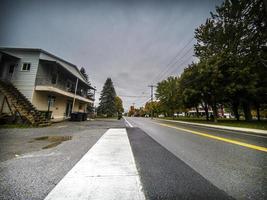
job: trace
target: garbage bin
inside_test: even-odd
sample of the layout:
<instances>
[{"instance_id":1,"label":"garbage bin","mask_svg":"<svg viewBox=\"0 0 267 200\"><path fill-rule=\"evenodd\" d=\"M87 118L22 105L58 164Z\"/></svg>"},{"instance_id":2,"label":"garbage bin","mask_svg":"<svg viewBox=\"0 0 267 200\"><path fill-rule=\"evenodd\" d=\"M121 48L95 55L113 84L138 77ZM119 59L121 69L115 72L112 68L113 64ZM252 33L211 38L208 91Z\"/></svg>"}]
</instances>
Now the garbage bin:
<instances>
[{"instance_id":1,"label":"garbage bin","mask_svg":"<svg viewBox=\"0 0 267 200\"><path fill-rule=\"evenodd\" d=\"M86 114L84 111L82 120L85 121L87 120L87 112Z\"/></svg>"},{"instance_id":2,"label":"garbage bin","mask_svg":"<svg viewBox=\"0 0 267 200\"><path fill-rule=\"evenodd\" d=\"M74 112L72 113L71 114L71 121L85 121L87 118L87 113L81 112Z\"/></svg>"},{"instance_id":3,"label":"garbage bin","mask_svg":"<svg viewBox=\"0 0 267 200\"><path fill-rule=\"evenodd\" d=\"M71 119L69 120L73 121L77 121L77 114L78 113L75 112L71 113Z\"/></svg>"}]
</instances>

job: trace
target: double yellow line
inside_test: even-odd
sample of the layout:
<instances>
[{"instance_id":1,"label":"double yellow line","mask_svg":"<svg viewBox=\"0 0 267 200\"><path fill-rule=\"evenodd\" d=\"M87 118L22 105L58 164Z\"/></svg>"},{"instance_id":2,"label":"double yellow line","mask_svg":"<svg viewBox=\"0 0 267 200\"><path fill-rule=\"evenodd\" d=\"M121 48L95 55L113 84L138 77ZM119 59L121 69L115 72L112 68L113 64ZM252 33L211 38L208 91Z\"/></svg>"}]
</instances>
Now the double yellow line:
<instances>
[{"instance_id":1,"label":"double yellow line","mask_svg":"<svg viewBox=\"0 0 267 200\"><path fill-rule=\"evenodd\" d=\"M250 144L238 141L225 138L212 135L200 132L187 129L177 127L172 125L162 123L158 123L154 122L152 123L158 124L162 126L179 130L201 136L217 140L229 143L234 144L245 147L256 150L260 151L267 152L267 148Z\"/></svg>"}]
</instances>

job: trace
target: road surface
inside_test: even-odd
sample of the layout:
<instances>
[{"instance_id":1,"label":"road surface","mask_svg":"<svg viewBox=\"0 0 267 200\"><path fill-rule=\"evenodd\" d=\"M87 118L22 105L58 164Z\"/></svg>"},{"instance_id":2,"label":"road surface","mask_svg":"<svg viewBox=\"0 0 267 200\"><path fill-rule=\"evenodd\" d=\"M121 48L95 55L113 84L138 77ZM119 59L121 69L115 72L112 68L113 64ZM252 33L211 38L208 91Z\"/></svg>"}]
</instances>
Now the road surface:
<instances>
[{"instance_id":1,"label":"road surface","mask_svg":"<svg viewBox=\"0 0 267 200\"><path fill-rule=\"evenodd\" d=\"M147 193L146 195L152 199L159 196L160 190L167 192L166 198L170 198L179 196L183 199L197 199L197 194L202 198L208 199L209 196L224 199L230 198L241 199L266 199L266 189L267 143L267 135L259 135L242 132L235 132L227 130L188 125L183 125L178 123L142 118L126 117L126 123L128 126L128 133L137 164L139 168L141 176L141 180ZM161 154L166 148L171 154L175 156L176 160L166 153ZM162 149L157 149L151 150L153 145L161 146ZM171 185L175 185L174 189Z\"/></svg>"},{"instance_id":2,"label":"road surface","mask_svg":"<svg viewBox=\"0 0 267 200\"><path fill-rule=\"evenodd\" d=\"M101 199L144 199L148 200L163 199L179 200L190 199L221 200L230 199L267 199L266 188L267 139L266 135L261 135L188 125L143 118L126 118L126 120L104 119L82 122L65 122L54 124L50 127L23 129L0 129L0 200L33 199L37 200L48 199L90 199L94 200ZM44 148L51 142L35 139L48 137L73 137L70 139L50 148Z\"/></svg>"}]
</instances>

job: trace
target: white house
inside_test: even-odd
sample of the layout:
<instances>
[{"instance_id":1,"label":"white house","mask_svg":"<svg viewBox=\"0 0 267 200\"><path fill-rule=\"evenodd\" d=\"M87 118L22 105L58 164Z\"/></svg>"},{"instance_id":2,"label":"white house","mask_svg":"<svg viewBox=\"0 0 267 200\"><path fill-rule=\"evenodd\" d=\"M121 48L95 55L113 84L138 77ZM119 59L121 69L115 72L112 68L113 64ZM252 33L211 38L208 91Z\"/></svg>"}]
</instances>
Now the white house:
<instances>
[{"instance_id":1,"label":"white house","mask_svg":"<svg viewBox=\"0 0 267 200\"><path fill-rule=\"evenodd\" d=\"M1 112L3 112L7 109L7 105L5 105L5 91L7 97L9 97L8 92L4 88L5 83L11 84L22 93L37 110L42 111L52 111L52 120L55 121L62 120L69 117L71 112L77 112L75 111L85 112L88 104L93 104L94 98L94 93L95 89L87 82L85 78L80 72L77 66L41 49L25 48L0 48L0 78L2 82L0 100ZM20 107L15 104L15 109Z\"/></svg>"}]
</instances>

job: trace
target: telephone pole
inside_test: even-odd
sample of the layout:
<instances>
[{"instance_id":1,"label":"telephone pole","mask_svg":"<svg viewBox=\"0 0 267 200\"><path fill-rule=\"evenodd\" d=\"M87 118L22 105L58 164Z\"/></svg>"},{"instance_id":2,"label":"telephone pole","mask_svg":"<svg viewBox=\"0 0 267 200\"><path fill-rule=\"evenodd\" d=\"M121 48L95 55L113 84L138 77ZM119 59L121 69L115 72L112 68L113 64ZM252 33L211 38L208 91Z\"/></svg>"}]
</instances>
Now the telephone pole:
<instances>
[{"instance_id":1,"label":"telephone pole","mask_svg":"<svg viewBox=\"0 0 267 200\"><path fill-rule=\"evenodd\" d=\"M147 86L151 88L151 119L153 119L154 112L153 111L153 95L154 97L153 92L153 88L157 86L153 85L148 85L150 86Z\"/></svg>"}]
</instances>

